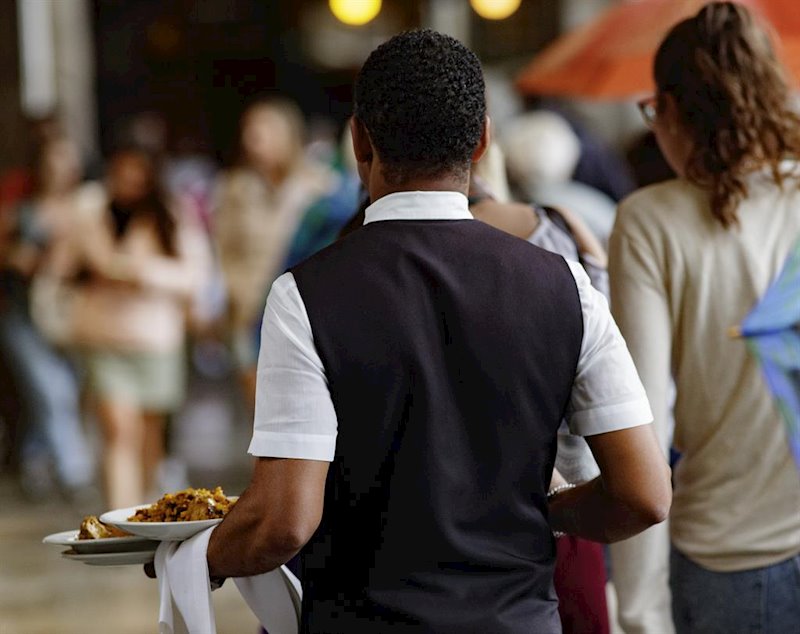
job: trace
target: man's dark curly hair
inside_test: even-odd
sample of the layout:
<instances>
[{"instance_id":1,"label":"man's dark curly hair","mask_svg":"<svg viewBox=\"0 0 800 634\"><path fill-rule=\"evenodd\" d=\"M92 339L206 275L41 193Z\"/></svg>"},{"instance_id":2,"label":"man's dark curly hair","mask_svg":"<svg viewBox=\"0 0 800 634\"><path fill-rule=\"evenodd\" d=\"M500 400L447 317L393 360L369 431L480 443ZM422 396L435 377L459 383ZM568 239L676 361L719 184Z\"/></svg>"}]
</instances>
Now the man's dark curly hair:
<instances>
[{"instance_id":1,"label":"man's dark curly hair","mask_svg":"<svg viewBox=\"0 0 800 634\"><path fill-rule=\"evenodd\" d=\"M475 54L454 38L431 30L414 30L397 35L380 46L370 54L357 77L354 90L355 116L365 127L385 169L384 176L392 184L401 184L418 177L436 177L453 172L466 177L473 153L479 143L486 111L484 80L480 63Z\"/></svg>"}]
</instances>

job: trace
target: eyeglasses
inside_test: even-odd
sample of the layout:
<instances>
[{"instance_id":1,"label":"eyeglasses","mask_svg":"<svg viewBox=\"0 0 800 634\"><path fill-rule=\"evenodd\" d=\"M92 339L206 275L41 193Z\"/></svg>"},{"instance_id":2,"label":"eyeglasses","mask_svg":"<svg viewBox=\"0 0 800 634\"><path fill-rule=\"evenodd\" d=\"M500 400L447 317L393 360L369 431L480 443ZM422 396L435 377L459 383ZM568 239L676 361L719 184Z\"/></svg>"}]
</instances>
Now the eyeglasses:
<instances>
[{"instance_id":1,"label":"eyeglasses","mask_svg":"<svg viewBox=\"0 0 800 634\"><path fill-rule=\"evenodd\" d=\"M656 121L658 113L657 108L657 98L654 96L650 96L637 102L637 105L646 125L650 128L652 128Z\"/></svg>"}]
</instances>

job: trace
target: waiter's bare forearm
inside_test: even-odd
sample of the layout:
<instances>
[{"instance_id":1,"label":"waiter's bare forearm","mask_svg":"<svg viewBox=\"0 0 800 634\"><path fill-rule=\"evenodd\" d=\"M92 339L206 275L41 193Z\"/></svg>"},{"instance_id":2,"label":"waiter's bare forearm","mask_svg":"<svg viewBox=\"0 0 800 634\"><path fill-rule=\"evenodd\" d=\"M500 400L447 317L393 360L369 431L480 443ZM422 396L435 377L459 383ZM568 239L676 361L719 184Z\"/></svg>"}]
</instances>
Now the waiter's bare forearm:
<instances>
[{"instance_id":1,"label":"waiter's bare forearm","mask_svg":"<svg viewBox=\"0 0 800 634\"><path fill-rule=\"evenodd\" d=\"M550 503L550 524L554 530L601 543L611 543L629 538L665 519L655 512L632 508L623 502L614 499L605 491L601 477L599 477L575 488L564 491L553 497Z\"/></svg>"},{"instance_id":2,"label":"waiter's bare forearm","mask_svg":"<svg viewBox=\"0 0 800 634\"><path fill-rule=\"evenodd\" d=\"M587 437L587 441L600 468L601 476L589 482L556 494L550 501L550 521L553 529L595 541L609 543L629 538L666 519L670 507L672 494L669 469L649 424Z\"/></svg>"},{"instance_id":3,"label":"waiter's bare forearm","mask_svg":"<svg viewBox=\"0 0 800 634\"><path fill-rule=\"evenodd\" d=\"M317 461L261 458L257 461L252 482L225 519L213 532L209 544L207 558L211 577L240 577L264 573L281 565L296 555L314 533L320 521L328 463Z\"/></svg>"},{"instance_id":4,"label":"waiter's bare forearm","mask_svg":"<svg viewBox=\"0 0 800 634\"><path fill-rule=\"evenodd\" d=\"M256 506L248 501L244 494L223 522L215 529L209 542L207 557L210 575L214 577L240 577L264 573L277 567L289 560L297 552L274 545L269 535L269 523L259 516Z\"/></svg>"}]
</instances>

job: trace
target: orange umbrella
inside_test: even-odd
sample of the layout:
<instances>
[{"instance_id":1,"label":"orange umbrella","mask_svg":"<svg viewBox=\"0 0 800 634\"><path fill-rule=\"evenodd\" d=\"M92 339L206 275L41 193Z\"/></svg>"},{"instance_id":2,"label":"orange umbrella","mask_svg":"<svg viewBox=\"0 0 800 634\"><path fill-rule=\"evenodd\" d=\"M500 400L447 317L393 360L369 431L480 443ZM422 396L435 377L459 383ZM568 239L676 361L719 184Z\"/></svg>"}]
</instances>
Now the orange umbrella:
<instances>
[{"instance_id":1,"label":"orange umbrella","mask_svg":"<svg viewBox=\"0 0 800 634\"><path fill-rule=\"evenodd\" d=\"M521 72L516 81L517 88L524 93L607 99L625 98L653 91L652 72L653 57L662 39L674 24L697 13L710 0L632 0L610 7L588 24L562 36L546 48ZM800 79L800 2L796 0L739 0L769 22L778 36L777 48L782 59L796 79Z\"/></svg>"}]
</instances>

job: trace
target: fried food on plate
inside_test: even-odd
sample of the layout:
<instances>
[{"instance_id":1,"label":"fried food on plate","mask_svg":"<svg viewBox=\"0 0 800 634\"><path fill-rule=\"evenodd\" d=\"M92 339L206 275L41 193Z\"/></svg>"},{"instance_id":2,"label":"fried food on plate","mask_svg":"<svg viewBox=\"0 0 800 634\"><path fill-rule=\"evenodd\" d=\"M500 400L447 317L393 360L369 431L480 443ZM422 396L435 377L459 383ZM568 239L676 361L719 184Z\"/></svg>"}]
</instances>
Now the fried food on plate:
<instances>
[{"instance_id":1,"label":"fried food on plate","mask_svg":"<svg viewBox=\"0 0 800 634\"><path fill-rule=\"evenodd\" d=\"M173 493L168 493L148 507L137 510L135 514L128 518L129 521L144 522L169 522L217 519L223 518L236 501L226 497L221 487L217 487L213 490L189 488Z\"/></svg>"},{"instance_id":2,"label":"fried food on plate","mask_svg":"<svg viewBox=\"0 0 800 634\"><path fill-rule=\"evenodd\" d=\"M100 539L118 537L127 537L131 534L114 526L106 524L100 521L97 516L86 516L81 523L78 538L80 540Z\"/></svg>"}]
</instances>

